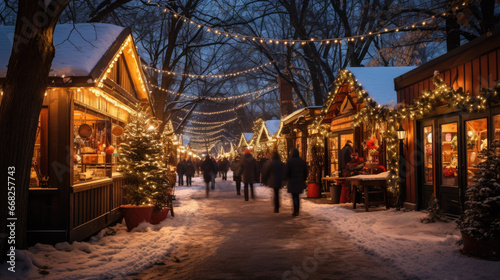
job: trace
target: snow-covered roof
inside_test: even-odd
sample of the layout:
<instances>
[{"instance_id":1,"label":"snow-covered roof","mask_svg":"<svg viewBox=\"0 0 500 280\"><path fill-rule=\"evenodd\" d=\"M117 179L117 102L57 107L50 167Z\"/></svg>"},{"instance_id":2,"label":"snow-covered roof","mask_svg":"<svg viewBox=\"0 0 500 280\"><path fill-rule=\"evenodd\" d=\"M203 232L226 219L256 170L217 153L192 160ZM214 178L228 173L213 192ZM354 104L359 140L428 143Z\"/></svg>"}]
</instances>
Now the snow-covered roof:
<instances>
[{"instance_id":1,"label":"snow-covered roof","mask_svg":"<svg viewBox=\"0 0 500 280\"><path fill-rule=\"evenodd\" d=\"M321 106L308 106L310 107L305 107L297 110L293 112L281 120L285 123L289 120L300 114L304 111L310 109L320 109L323 107Z\"/></svg>"},{"instance_id":2,"label":"snow-covered roof","mask_svg":"<svg viewBox=\"0 0 500 280\"><path fill-rule=\"evenodd\" d=\"M274 136L279 130L281 125L281 121L279 120L269 120L264 122L268 130L270 136Z\"/></svg>"},{"instance_id":3,"label":"snow-covered roof","mask_svg":"<svg viewBox=\"0 0 500 280\"><path fill-rule=\"evenodd\" d=\"M349 67L345 69L350 71L358 81L358 82L368 94L371 97L380 105L393 104L397 104L397 94L394 87L394 79L416 68L415 66L405 66L401 67Z\"/></svg>"},{"instance_id":4,"label":"snow-covered roof","mask_svg":"<svg viewBox=\"0 0 500 280\"><path fill-rule=\"evenodd\" d=\"M253 137L253 133L243 133L244 136L247 142L251 140L250 139Z\"/></svg>"},{"instance_id":5,"label":"snow-covered roof","mask_svg":"<svg viewBox=\"0 0 500 280\"><path fill-rule=\"evenodd\" d=\"M88 76L125 28L109 24L99 23L82 23L78 24L57 24L54 33L55 56L53 60L49 76ZM11 55L15 26L0 26L0 77L6 76L8 62Z\"/></svg>"}]
</instances>

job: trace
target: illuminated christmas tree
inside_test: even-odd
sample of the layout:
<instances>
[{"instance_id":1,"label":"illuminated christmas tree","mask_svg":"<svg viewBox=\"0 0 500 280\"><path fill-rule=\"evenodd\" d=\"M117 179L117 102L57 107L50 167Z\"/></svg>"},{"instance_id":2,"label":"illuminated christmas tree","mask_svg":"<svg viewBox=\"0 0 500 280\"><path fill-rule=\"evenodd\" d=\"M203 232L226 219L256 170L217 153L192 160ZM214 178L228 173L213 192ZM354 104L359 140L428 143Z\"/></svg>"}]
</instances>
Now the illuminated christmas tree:
<instances>
[{"instance_id":1,"label":"illuminated christmas tree","mask_svg":"<svg viewBox=\"0 0 500 280\"><path fill-rule=\"evenodd\" d=\"M157 122L152 118L149 110L139 107L136 114L132 115L129 123L127 124L125 133L122 137L124 141L121 145L121 151L119 165L119 171L123 173L127 178L129 183L124 187L126 192L126 197L130 203L135 205L150 204L155 206L155 211L159 211L167 202L167 193L173 186L173 182L169 182L165 175L167 171L164 156L164 147L156 127Z\"/></svg>"},{"instance_id":2,"label":"illuminated christmas tree","mask_svg":"<svg viewBox=\"0 0 500 280\"><path fill-rule=\"evenodd\" d=\"M468 235L477 240L492 240L500 238L500 168L500 141L495 140L490 147L485 149L480 152L482 161L478 165L478 170L474 177L475 183L469 186L466 191L465 211L457 222L460 230L466 232Z\"/></svg>"}]
</instances>

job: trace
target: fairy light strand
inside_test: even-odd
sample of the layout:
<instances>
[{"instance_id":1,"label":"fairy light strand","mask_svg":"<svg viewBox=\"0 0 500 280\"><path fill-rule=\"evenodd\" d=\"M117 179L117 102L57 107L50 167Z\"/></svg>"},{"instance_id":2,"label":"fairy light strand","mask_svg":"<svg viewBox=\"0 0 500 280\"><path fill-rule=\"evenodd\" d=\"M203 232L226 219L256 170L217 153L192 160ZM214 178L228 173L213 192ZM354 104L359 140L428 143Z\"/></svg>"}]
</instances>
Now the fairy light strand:
<instances>
[{"instance_id":1,"label":"fairy light strand","mask_svg":"<svg viewBox=\"0 0 500 280\"><path fill-rule=\"evenodd\" d=\"M265 37L251 36L239 34L217 29L190 19L177 13L169 8L163 7L158 4L157 6L165 9L162 11L171 13L175 18L179 18L185 22L198 27L200 29L205 29L207 33L213 33L217 35L220 35L243 41L249 41L258 42L262 44L275 45L282 44L286 46L293 46L297 44L304 45L307 43L332 44L340 44L344 41L348 42L358 40L364 40L368 37L379 36L383 34L399 32L400 31L410 31L417 30L422 27L424 27L434 21L436 17L432 16L415 22L411 24L407 24L399 27L389 28L384 28L383 30L360 35L356 35L348 37L340 37L324 39L312 38L306 40L302 39L298 39L294 40L290 39L278 39ZM449 12L444 12L440 14L444 16Z\"/></svg>"},{"instance_id":2,"label":"fairy light strand","mask_svg":"<svg viewBox=\"0 0 500 280\"><path fill-rule=\"evenodd\" d=\"M231 109L224 110L220 111L211 112L197 111L192 111L193 114L206 115L213 115L226 113L231 112L233 112L240 108L247 106L251 103L251 101L239 105ZM181 109L181 111L188 112L190 111L187 109Z\"/></svg>"},{"instance_id":3,"label":"fairy light strand","mask_svg":"<svg viewBox=\"0 0 500 280\"><path fill-rule=\"evenodd\" d=\"M189 122L194 124L205 125L212 125L225 124L238 120L238 117L236 117L234 118L226 121L210 122L205 122L190 120ZM177 116L178 119L183 119L179 116Z\"/></svg>"},{"instance_id":4,"label":"fairy light strand","mask_svg":"<svg viewBox=\"0 0 500 280\"><path fill-rule=\"evenodd\" d=\"M201 98L212 101L224 101L233 100L235 99L247 97L253 95L257 95L256 98L260 97L261 94L270 91L274 90L279 88L279 85L270 86L270 87L261 90L245 93L240 95L236 95L225 97L198 96L194 95L189 95L165 89L150 83L150 87L151 86L161 91L174 95L181 97L184 97L192 99L196 99Z\"/></svg>"},{"instance_id":5,"label":"fairy light strand","mask_svg":"<svg viewBox=\"0 0 500 280\"><path fill-rule=\"evenodd\" d=\"M148 69L154 71L158 73L162 73L170 75L174 75L183 76L191 78L222 78L235 77L252 72L254 72L261 69L271 65L277 61L272 61L267 63L266 63L250 69L245 70L232 73L224 74L202 75L197 74L179 73L171 71L158 69L150 66L144 65L143 64L143 68Z\"/></svg>"}]
</instances>

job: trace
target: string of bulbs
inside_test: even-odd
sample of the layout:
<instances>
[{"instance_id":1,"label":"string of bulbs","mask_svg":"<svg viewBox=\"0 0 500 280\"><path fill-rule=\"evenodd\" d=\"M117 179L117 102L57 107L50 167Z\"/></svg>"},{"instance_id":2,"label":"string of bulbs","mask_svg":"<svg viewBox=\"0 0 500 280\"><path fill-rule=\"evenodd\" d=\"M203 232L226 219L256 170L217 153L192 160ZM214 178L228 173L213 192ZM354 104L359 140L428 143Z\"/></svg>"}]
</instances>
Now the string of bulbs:
<instances>
[{"instance_id":1,"label":"string of bulbs","mask_svg":"<svg viewBox=\"0 0 500 280\"><path fill-rule=\"evenodd\" d=\"M413 31L425 26L430 23L435 19L434 15L416 22L398 27L390 28L385 28L380 31L371 32L364 34L324 39L315 38L305 39L280 39L264 37L244 35L237 33L229 32L225 30L220 30L193 20L181 15L170 9L157 4L157 8L162 8L164 13L170 12L175 18L180 18L185 22L198 27L200 29L204 29L209 33L213 33L217 35L222 35L226 37L230 37L236 40L258 42L262 44L275 45L282 44L286 46L293 46L297 44L304 45L310 42L322 44L342 44L343 41L352 42L356 40L363 40L368 37L376 36L380 36L383 34L392 33L402 31ZM442 17L446 16L448 12L442 12ZM463 2L461 6L466 6L467 2ZM458 5L457 7L453 7L450 9L459 9Z\"/></svg>"},{"instance_id":2,"label":"string of bulbs","mask_svg":"<svg viewBox=\"0 0 500 280\"><path fill-rule=\"evenodd\" d=\"M169 75L173 75L184 76L192 78L223 78L234 77L252 72L254 72L270 65L276 62L277 61L273 61L260 65L256 67L245 70L232 73L225 74L203 75L196 74L180 73L175 72L171 71L158 69L150 66L144 65L143 64L143 68L149 69L158 73L168 74Z\"/></svg>"},{"instance_id":3,"label":"string of bulbs","mask_svg":"<svg viewBox=\"0 0 500 280\"><path fill-rule=\"evenodd\" d=\"M253 95L257 95L256 98L260 97L261 94L270 91L274 90L279 88L279 85L270 86L270 87L261 90L245 93L240 95L236 95L225 97L204 97L193 95L189 95L178 92L171 91L150 83L149 85L161 91L181 97L184 97L192 99L196 99L201 98L206 99L212 101L220 101L218 102L225 101L247 97Z\"/></svg>"}]
</instances>

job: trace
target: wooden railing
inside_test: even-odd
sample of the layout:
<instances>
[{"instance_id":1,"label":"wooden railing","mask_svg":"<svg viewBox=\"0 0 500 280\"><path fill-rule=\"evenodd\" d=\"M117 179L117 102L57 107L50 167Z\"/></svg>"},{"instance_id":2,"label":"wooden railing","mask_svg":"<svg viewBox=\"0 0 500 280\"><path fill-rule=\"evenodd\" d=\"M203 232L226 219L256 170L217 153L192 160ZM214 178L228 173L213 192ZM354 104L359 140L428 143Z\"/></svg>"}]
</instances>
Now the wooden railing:
<instances>
[{"instance_id":1,"label":"wooden railing","mask_svg":"<svg viewBox=\"0 0 500 280\"><path fill-rule=\"evenodd\" d=\"M73 187L73 191L70 196L70 240L80 240L88 237L120 218L119 207L122 203L123 197L123 186L126 180L122 177L117 177L94 181L84 184L80 184Z\"/></svg>"}]
</instances>

